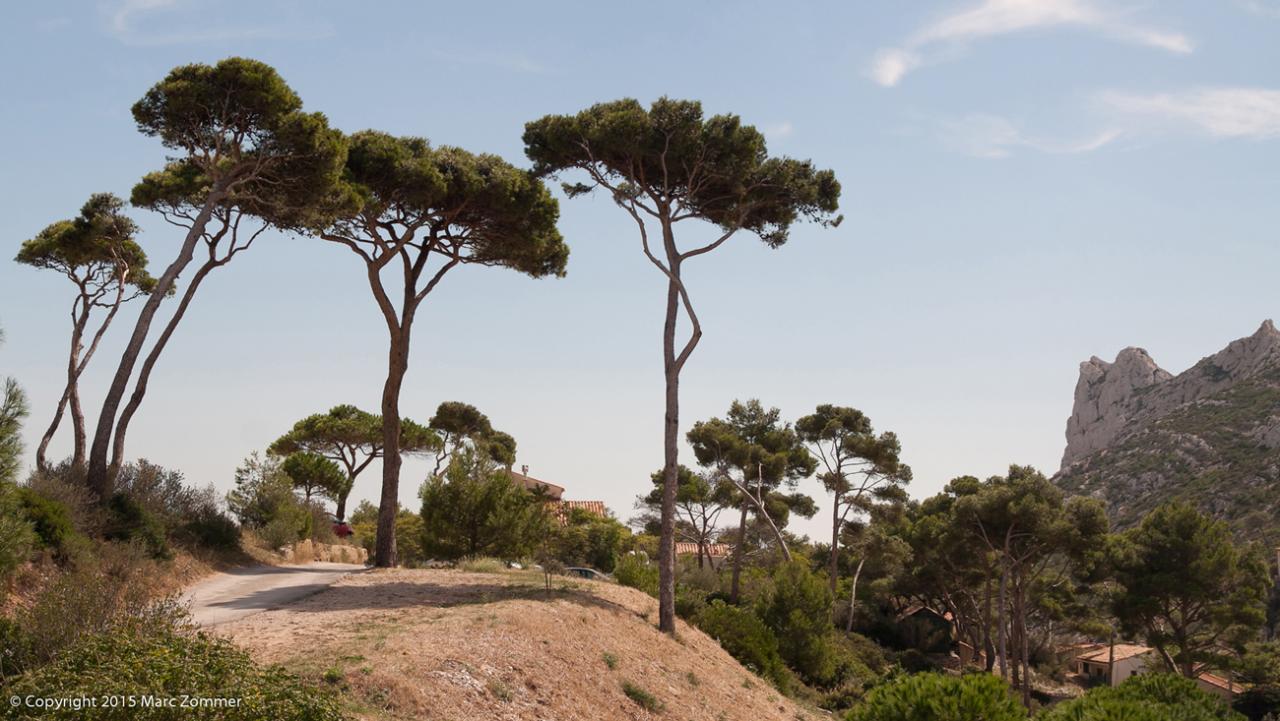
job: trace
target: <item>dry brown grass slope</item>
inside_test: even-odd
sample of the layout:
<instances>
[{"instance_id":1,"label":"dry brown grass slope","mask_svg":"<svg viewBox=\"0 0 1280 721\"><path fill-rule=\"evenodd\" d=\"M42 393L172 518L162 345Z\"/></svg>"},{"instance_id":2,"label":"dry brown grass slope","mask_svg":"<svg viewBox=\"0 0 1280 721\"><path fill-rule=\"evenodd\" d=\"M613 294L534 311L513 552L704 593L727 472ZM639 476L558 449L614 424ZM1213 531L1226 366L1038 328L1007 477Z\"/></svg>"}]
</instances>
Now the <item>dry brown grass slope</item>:
<instances>
[{"instance_id":1,"label":"dry brown grass slope","mask_svg":"<svg viewBox=\"0 0 1280 721\"><path fill-rule=\"evenodd\" d=\"M355 714L366 719L602 721L608 719L668 719L686 721L762 721L766 719L817 719L823 716L801 708L740 665L703 633L681 622L677 640L656 631L657 602L639 591L606 583L559 579L546 592L541 574L526 572L487 574L458 571L397 569L374 571L345 578L326 591L281 609L270 610L218 628L261 659L340 685ZM661 710L649 710L623 692L626 684L653 695Z\"/></svg>"}]
</instances>

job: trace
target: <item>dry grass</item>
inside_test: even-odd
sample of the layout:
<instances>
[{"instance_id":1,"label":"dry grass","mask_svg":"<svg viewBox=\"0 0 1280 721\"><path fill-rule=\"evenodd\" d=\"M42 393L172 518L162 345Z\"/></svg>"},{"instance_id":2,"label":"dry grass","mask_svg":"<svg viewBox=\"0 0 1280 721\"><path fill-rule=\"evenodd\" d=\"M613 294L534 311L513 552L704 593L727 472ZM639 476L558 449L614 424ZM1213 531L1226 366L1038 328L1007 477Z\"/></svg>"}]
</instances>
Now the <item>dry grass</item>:
<instances>
[{"instance_id":1,"label":"dry grass","mask_svg":"<svg viewBox=\"0 0 1280 721\"><path fill-rule=\"evenodd\" d=\"M356 713L364 719L476 719L586 721L659 718L686 721L751 721L819 718L779 695L770 685L752 676L704 634L680 622L678 640L656 631L656 601L641 592L607 583L558 580L549 593L539 572L479 574L453 570L393 569L350 575L328 590L281 609L267 611L218 628L266 662L278 662L318 679L334 665L343 673L347 697ZM647 709L623 691L626 684L644 690L655 702Z\"/></svg>"}]
</instances>

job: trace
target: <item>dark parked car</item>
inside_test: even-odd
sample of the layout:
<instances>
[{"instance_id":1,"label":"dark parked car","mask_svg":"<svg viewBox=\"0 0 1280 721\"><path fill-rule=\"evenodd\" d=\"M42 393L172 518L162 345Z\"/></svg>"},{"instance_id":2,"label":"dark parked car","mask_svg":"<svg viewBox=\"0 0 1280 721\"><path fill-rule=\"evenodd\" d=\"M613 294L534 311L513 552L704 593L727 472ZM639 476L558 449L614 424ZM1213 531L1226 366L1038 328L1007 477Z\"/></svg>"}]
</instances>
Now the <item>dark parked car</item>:
<instances>
[{"instance_id":1,"label":"dark parked car","mask_svg":"<svg viewBox=\"0 0 1280 721\"><path fill-rule=\"evenodd\" d=\"M613 580L609 576L591 568L583 567L569 567L565 569L565 574L591 580L604 581L609 581Z\"/></svg>"}]
</instances>

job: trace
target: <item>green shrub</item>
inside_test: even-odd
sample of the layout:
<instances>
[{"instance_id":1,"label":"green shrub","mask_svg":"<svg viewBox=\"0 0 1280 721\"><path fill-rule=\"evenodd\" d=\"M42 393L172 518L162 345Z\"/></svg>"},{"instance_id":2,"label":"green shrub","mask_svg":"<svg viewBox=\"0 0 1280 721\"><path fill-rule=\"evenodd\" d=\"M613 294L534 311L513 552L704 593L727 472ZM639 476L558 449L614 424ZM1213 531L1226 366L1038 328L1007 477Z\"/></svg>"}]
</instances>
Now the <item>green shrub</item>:
<instances>
[{"instance_id":1,"label":"green shrub","mask_svg":"<svg viewBox=\"0 0 1280 721\"><path fill-rule=\"evenodd\" d=\"M659 572L656 564L651 564L642 559L639 555L625 555L616 565L614 571L614 578L622 585L638 589L656 597L658 593L658 582Z\"/></svg>"},{"instance_id":2,"label":"green shrub","mask_svg":"<svg viewBox=\"0 0 1280 721\"><path fill-rule=\"evenodd\" d=\"M505 571L506 567L505 563L498 559L489 557L477 556L464 559L459 563L459 568L465 571L479 573L500 573Z\"/></svg>"},{"instance_id":3,"label":"green shrub","mask_svg":"<svg viewBox=\"0 0 1280 721\"><path fill-rule=\"evenodd\" d=\"M13 484L0 481L0 582L19 565L26 561L37 540L36 532L21 510L17 489Z\"/></svg>"},{"instance_id":4,"label":"green shrub","mask_svg":"<svg viewBox=\"0 0 1280 721\"><path fill-rule=\"evenodd\" d=\"M40 713L40 719L74 719L78 721L121 721L137 719L184 721L195 718L214 718L224 721L270 719L284 721L340 721L347 718L331 694L305 684L278 667L261 667L228 640L196 632L180 624L167 622L130 624L88 637L51 663L19 677L4 688L5 695L53 697L100 697L106 695L142 698L170 698L235 699L234 708L102 708L68 709Z\"/></svg>"},{"instance_id":5,"label":"green shrub","mask_svg":"<svg viewBox=\"0 0 1280 721\"><path fill-rule=\"evenodd\" d=\"M675 605L676 614L681 618L691 621L697 617L706 606L706 592L699 589L683 585L678 585L676 590Z\"/></svg>"},{"instance_id":6,"label":"green shrub","mask_svg":"<svg viewBox=\"0 0 1280 721\"><path fill-rule=\"evenodd\" d=\"M697 617L696 624L707 635L717 640L724 649L744 666L780 686L786 686L788 678L783 661L778 650L778 640L772 631L751 610L729 605L717 600L710 603Z\"/></svg>"},{"instance_id":7,"label":"green shrub","mask_svg":"<svg viewBox=\"0 0 1280 721\"><path fill-rule=\"evenodd\" d=\"M852 710L846 718L850 721L1026 721L1026 713L1010 694L1008 686L997 677L986 674L971 674L959 677L930 673L903 676L872 689L863 703Z\"/></svg>"},{"instance_id":8,"label":"green shrub","mask_svg":"<svg viewBox=\"0 0 1280 721\"><path fill-rule=\"evenodd\" d=\"M629 681L623 681L622 688L624 694L642 708L653 713L659 713L663 710L664 706L654 695L643 688Z\"/></svg>"},{"instance_id":9,"label":"green shrub","mask_svg":"<svg viewBox=\"0 0 1280 721\"><path fill-rule=\"evenodd\" d=\"M776 636L780 655L790 668L808 683L819 686L829 686L836 682L835 654L833 640L835 634L832 618L832 595L824 577L813 573L805 562L797 560L783 565L776 570L772 583L765 589L757 603L757 614Z\"/></svg>"},{"instance_id":10,"label":"green shrub","mask_svg":"<svg viewBox=\"0 0 1280 721\"><path fill-rule=\"evenodd\" d=\"M291 545L299 540L299 531L294 521L286 518L276 518L257 530L257 534L264 546L271 550L277 550L283 547Z\"/></svg>"},{"instance_id":11,"label":"green shrub","mask_svg":"<svg viewBox=\"0 0 1280 721\"><path fill-rule=\"evenodd\" d=\"M19 501L23 513L31 524L42 545L60 553L65 552L68 544L76 534L71 515L67 507L62 503L39 494L29 487L18 488Z\"/></svg>"},{"instance_id":12,"label":"green shrub","mask_svg":"<svg viewBox=\"0 0 1280 721\"><path fill-rule=\"evenodd\" d=\"M165 528L158 518L124 492L117 492L110 499L107 507L110 515L104 535L108 540L125 541L140 541L154 558L167 559L173 557L168 547Z\"/></svg>"},{"instance_id":13,"label":"green shrub","mask_svg":"<svg viewBox=\"0 0 1280 721\"><path fill-rule=\"evenodd\" d=\"M565 526L553 525L549 534L549 551L559 560L569 566L589 566L606 573L614 571L618 560L631 541L631 531L614 518L603 518L583 509L573 509L567 516Z\"/></svg>"},{"instance_id":14,"label":"green shrub","mask_svg":"<svg viewBox=\"0 0 1280 721\"><path fill-rule=\"evenodd\" d=\"M1194 681L1175 675L1159 673L1132 676L1116 687L1100 687L1089 691L1082 697L1056 705L1037 716L1036 721L1111 721L1116 718L1130 721L1243 721L1243 717L1233 711L1218 698L1199 689Z\"/></svg>"},{"instance_id":15,"label":"green shrub","mask_svg":"<svg viewBox=\"0 0 1280 721\"><path fill-rule=\"evenodd\" d=\"M1247 717L1251 721L1263 721L1269 714L1276 718L1280 718L1280 686L1274 685L1262 685L1247 689L1239 693L1233 702L1233 709Z\"/></svg>"},{"instance_id":16,"label":"green shrub","mask_svg":"<svg viewBox=\"0 0 1280 721\"><path fill-rule=\"evenodd\" d=\"M175 534L179 541L192 547L210 549L220 551L234 551L240 548L241 528L229 517L213 508L197 510L195 517L184 523Z\"/></svg>"}]
</instances>

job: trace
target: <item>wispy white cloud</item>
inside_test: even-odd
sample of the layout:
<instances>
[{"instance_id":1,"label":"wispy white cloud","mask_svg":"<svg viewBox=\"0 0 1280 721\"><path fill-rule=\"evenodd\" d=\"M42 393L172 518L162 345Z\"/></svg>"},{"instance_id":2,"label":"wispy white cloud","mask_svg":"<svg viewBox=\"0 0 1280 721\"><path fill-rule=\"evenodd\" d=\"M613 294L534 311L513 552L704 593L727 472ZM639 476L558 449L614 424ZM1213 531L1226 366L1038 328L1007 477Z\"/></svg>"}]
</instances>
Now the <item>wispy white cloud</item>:
<instances>
[{"instance_id":1,"label":"wispy white cloud","mask_svg":"<svg viewBox=\"0 0 1280 721\"><path fill-rule=\"evenodd\" d=\"M1255 14L1275 18L1280 18L1280 0L1239 0L1238 4L1246 10Z\"/></svg>"},{"instance_id":2,"label":"wispy white cloud","mask_svg":"<svg viewBox=\"0 0 1280 721\"><path fill-rule=\"evenodd\" d=\"M956 152L980 158L997 159L1009 157L1016 151L1027 149L1049 154L1062 155L1087 153L1100 149L1124 135L1121 130L1112 127L1083 138L1067 140L1046 138L1030 135L1009 119L997 115L985 114L972 114L962 118L943 121L939 126L939 136L944 145Z\"/></svg>"},{"instance_id":3,"label":"wispy white cloud","mask_svg":"<svg viewBox=\"0 0 1280 721\"><path fill-rule=\"evenodd\" d=\"M1280 90L1240 87L1204 88L1170 93L1148 94L1135 94L1116 92L1103 93L1100 98L1105 107L1133 121L1193 130L1218 138L1239 138L1268 139L1280 137Z\"/></svg>"},{"instance_id":4,"label":"wispy white cloud","mask_svg":"<svg viewBox=\"0 0 1280 721\"><path fill-rule=\"evenodd\" d=\"M1193 42L1184 34L1134 24L1127 13L1101 9L1089 0L983 0L979 4L943 18L919 30L898 47L883 49L873 58L867 74L873 81L885 87L897 85L907 73L918 67L938 60L937 47L963 46L982 39L1031 30L1066 26L1086 29L1121 41L1181 54L1193 52Z\"/></svg>"},{"instance_id":5,"label":"wispy white cloud","mask_svg":"<svg viewBox=\"0 0 1280 721\"><path fill-rule=\"evenodd\" d=\"M764 128L764 133L767 139L774 140L784 139L791 136L794 131L793 124L789 121L784 121Z\"/></svg>"},{"instance_id":6,"label":"wispy white cloud","mask_svg":"<svg viewBox=\"0 0 1280 721\"><path fill-rule=\"evenodd\" d=\"M320 38L331 36L334 30L327 23L301 18L288 18L280 21L249 24L227 25L210 24L205 17L180 18L178 23L166 23L166 14L176 14L200 3L189 0L122 0L116 4L107 8L106 30L123 44L138 46L152 46L255 39Z\"/></svg>"}]
</instances>

